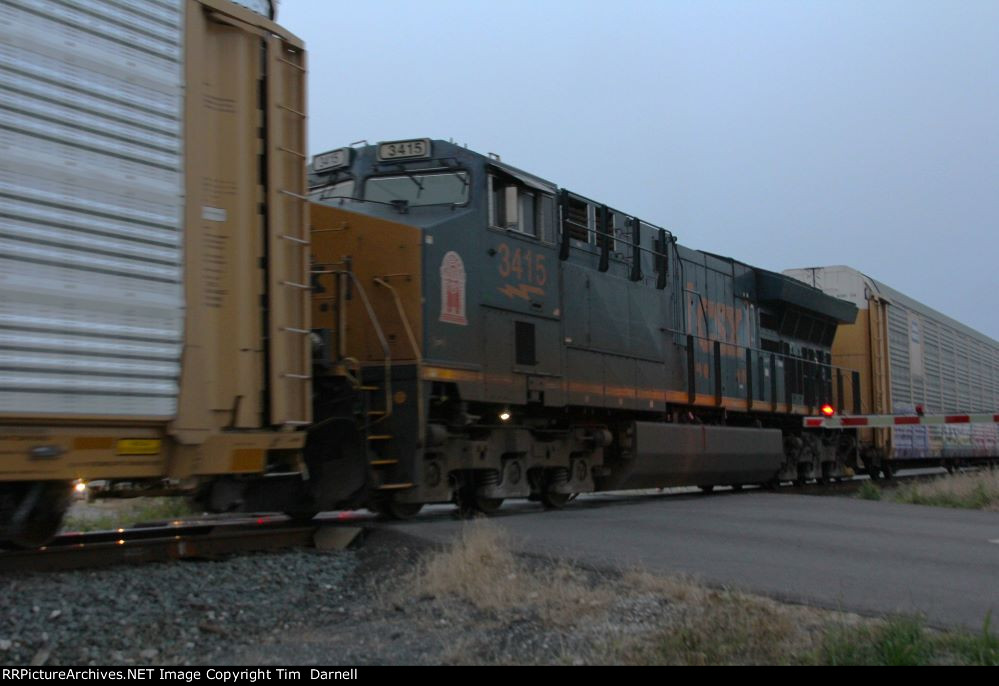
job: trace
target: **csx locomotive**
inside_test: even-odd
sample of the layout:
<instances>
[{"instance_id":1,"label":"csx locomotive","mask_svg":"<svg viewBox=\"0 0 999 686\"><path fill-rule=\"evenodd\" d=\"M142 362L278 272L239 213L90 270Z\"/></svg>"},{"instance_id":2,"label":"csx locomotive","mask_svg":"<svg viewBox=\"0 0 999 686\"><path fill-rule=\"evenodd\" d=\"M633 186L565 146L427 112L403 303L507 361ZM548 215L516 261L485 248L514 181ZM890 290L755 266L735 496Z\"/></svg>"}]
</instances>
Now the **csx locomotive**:
<instances>
[{"instance_id":1,"label":"csx locomotive","mask_svg":"<svg viewBox=\"0 0 999 686\"><path fill-rule=\"evenodd\" d=\"M670 231L486 156L443 140L415 139L339 149L316 157L310 171L314 420L305 446L306 481L293 474L265 479L219 479L206 498L211 508L279 509L301 513L362 505L398 518L413 515L424 503L453 501L466 511L493 512L505 498L529 498L557 508L582 492L683 485L710 487L840 477L858 466L854 440L846 434L802 432L800 419L825 404L850 408L856 375L830 366L830 349L838 324L853 322L857 308L789 277L679 245Z\"/></svg>"}]
</instances>

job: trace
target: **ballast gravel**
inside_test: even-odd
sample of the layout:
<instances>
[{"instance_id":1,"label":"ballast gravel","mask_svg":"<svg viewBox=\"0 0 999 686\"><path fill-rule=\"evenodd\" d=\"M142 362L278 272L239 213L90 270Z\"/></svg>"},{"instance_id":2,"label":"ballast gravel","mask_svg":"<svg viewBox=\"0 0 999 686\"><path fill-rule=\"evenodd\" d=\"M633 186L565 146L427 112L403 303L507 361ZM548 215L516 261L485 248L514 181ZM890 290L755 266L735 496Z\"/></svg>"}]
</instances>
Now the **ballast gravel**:
<instances>
[{"instance_id":1,"label":"ballast gravel","mask_svg":"<svg viewBox=\"0 0 999 686\"><path fill-rule=\"evenodd\" d=\"M148 665L207 664L243 647L250 647L267 637L319 623L343 613L345 600L352 594L349 580L359 561L352 551L321 551L307 550L242 556L218 561L186 561L83 571L0 576L0 663L7 665Z\"/></svg>"}]
</instances>

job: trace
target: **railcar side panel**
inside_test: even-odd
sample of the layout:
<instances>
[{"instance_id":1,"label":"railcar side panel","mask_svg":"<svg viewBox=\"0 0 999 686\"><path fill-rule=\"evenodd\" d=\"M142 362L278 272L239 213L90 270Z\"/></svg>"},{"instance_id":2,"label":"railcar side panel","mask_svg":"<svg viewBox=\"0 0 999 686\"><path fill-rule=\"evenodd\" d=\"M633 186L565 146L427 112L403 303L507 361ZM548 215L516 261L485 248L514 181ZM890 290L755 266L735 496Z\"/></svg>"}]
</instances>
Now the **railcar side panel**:
<instances>
[{"instance_id":1,"label":"railcar side panel","mask_svg":"<svg viewBox=\"0 0 999 686\"><path fill-rule=\"evenodd\" d=\"M834 345L834 356L845 365L859 361L863 377L862 412L877 414L916 414L917 408L927 414L990 412L999 406L999 343L847 266L787 270L787 274L854 303L862 310L857 324L839 328ZM999 455L999 432L994 425L968 426L949 425L945 426L915 426L861 431L861 439L898 460L921 460L977 458Z\"/></svg>"},{"instance_id":2,"label":"railcar side panel","mask_svg":"<svg viewBox=\"0 0 999 686\"><path fill-rule=\"evenodd\" d=\"M183 322L184 93L183 70L184 1L137 4L122 12L120 5L93 1L84 9L51 0L30 3L13 0L0 6L0 76L5 94L0 107L0 280L0 386L0 414L169 418L176 411Z\"/></svg>"}]
</instances>

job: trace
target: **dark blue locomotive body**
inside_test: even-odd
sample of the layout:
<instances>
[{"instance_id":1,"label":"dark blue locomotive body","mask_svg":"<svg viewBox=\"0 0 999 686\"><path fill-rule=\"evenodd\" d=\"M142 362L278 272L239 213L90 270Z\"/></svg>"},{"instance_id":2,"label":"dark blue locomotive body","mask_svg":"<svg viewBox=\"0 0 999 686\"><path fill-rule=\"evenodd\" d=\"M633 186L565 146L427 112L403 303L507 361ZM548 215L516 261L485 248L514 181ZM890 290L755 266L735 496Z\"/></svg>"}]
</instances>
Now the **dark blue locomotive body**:
<instances>
[{"instance_id":1,"label":"dark blue locomotive body","mask_svg":"<svg viewBox=\"0 0 999 686\"><path fill-rule=\"evenodd\" d=\"M345 403L331 405L327 398L349 386L364 399L352 405L357 433L314 431L309 462L318 471L336 461L341 475L363 462L349 478L351 489L326 488L317 505L341 504L347 490L370 505L403 516L426 502L456 500L464 506L489 511L506 497L531 497L556 507L577 492L638 487L759 483L847 475L856 458L848 436L803 434L800 419L826 403L850 409L854 375L830 366L830 348L838 323L853 322L857 308L788 277L679 245L669 231L510 166L445 141L416 139L334 151L317 157L309 181L313 203L314 329L322 343L317 355L317 421L348 414ZM357 442L346 456L342 443Z\"/></svg>"}]
</instances>

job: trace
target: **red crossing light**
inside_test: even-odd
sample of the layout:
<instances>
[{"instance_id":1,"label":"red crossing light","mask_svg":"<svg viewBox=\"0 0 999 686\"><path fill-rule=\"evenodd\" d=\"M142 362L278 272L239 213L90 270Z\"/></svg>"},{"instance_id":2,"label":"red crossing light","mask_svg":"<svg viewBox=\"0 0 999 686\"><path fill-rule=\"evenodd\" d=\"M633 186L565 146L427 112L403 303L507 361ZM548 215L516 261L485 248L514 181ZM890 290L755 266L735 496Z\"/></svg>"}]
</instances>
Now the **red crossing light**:
<instances>
[{"instance_id":1,"label":"red crossing light","mask_svg":"<svg viewBox=\"0 0 999 686\"><path fill-rule=\"evenodd\" d=\"M835 410L833 406L829 404L824 404L821 408L821 412L823 416L827 417L831 417L835 414Z\"/></svg>"}]
</instances>

